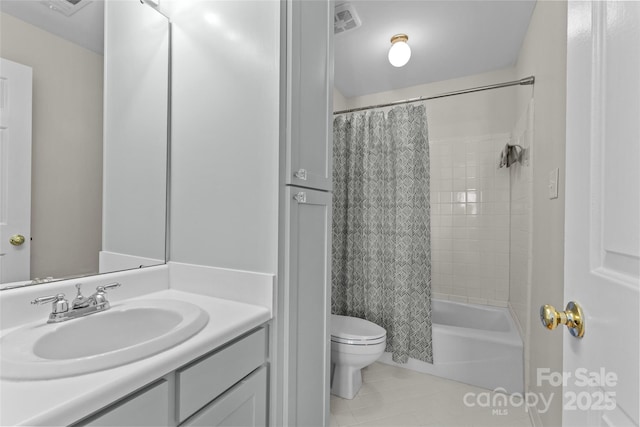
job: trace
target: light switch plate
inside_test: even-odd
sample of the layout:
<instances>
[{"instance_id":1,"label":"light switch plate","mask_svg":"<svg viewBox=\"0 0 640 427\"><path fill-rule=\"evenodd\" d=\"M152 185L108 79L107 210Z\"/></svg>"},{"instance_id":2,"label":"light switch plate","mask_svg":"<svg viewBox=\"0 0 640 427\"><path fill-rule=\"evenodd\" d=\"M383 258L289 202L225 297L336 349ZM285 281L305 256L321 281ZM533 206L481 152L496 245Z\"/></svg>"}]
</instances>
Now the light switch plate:
<instances>
[{"instance_id":1,"label":"light switch plate","mask_svg":"<svg viewBox=\"0 0 640 427\"><path fill-rule=\"evenodd\" d=\"M549 172L549 176L548 193L549 199L558 199L558 192L559 172L559 168L555 168Z\"/></svg>"}]
</instances>

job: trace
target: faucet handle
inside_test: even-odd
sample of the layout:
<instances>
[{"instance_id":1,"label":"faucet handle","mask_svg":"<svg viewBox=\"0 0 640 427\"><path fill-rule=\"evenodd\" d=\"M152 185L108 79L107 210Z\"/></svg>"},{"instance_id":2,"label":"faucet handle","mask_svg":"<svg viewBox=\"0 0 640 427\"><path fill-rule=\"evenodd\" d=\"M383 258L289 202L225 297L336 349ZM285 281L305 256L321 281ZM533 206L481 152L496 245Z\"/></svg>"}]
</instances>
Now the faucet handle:
<instances>
[{"instance_id":1,"label":"faucet handle","mask_svg":"<svg viewBox=\"0 0 640 427\"><path fill-rule=\"evenodd\" d=\"M86 298L82 295L81 288L82 285L83 284L79 283L75 285L77 292L76 296L72 302L72 307L74 307L74 308L78 305L84 302Z\"/></svg>"},{"instance_id":2,"label":"faucet handle","mask_svg":"<svg viewBox=\"0 0 640 427\"><path fill-rule=\"evenodd\" d=\"M61 293L56 295L51 296L47 296L39 297L30 302L32 303L30 304L41 304L50 302L54 302L59 300L63 300L65 296L65 295Z\"/></svg>"},{"instance_id":3,"label":"faucet handle","mask_svg":"<svg viewBox=\"0 0 640 427\"><path fill-rule=\"evenodd\" d=\"M115 282L105 285L96 287L96 292L93 297L94 297L96 305L103 306L107 310L110 306L109 302L107 299L106 290L116 288L121 286L120 283Z\"/></svg>"},{"instance_id":4,"label":"faucet handle","mask_svg":"<svg viewBox=\"0 0 640 427\"><path fill-rule=\"evenodd\" d=\"M121 284L117 282L116 282L105 285L99 286L95 290L101 293L103 293L107 291L105 290L113 289L121 286Z\"/></svg>"},{"instance_id":5,"label":"faucet handle","mask_svg":"<svg viewBox=\"0 0 640 427\"><path fill-rule=\"evenodd\" d=\"M61 293L56 295L52 296L39 297L30 302L33 304L42 304L52 302L52 314L56 314L66 312L68 311L68 303L65 298L64 294Z\"/></svg>"}]
</instances>

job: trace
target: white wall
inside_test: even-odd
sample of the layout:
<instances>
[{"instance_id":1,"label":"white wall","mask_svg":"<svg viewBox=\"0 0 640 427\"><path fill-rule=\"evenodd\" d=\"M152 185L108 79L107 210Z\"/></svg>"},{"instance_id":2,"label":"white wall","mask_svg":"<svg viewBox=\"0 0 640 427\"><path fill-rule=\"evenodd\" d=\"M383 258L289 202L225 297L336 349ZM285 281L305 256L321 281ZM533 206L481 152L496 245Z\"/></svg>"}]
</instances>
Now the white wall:
<instances>
[{"instance_id":1,"label":"white wall","mask_svg":"<svg viewBox=\"0 0 640 427\"><path fill-rule=\"evenodd\" d=\"M334 87L333 94L333 101L334 111L338 111L343 110L348 108L347 105L347 99L338 89Z\"/></svg>"},{"instance_id":2,"label":"white wall","mask_svg":"<svg viewBox=\"0 0 640 427\"><path fill-rule=\"evenodd\" d=\"M517 64L518 74L525 75L535 74L536 80L533 93L535 108L533 130L533 215L532 274L530 320L529 364L530 392L549 394L556 393L549 412L539 414L539 421L546 426L561 425L562 409L561 389L547 386L536 386L536 368L547 368L557 372L562 372L562 340L566 333L551 333L540 326L538 317L539 307L546 303L564 307L563 294L564 236L564 200L565 126L566 104L566 54L567 2L556 2L538 1ZM548 172L555 168L560 168L559 199L548 199ZM524 111L531 97L531 88L520 88L519 93L519 114Z\"/></svg>"},{"instance_id":3,"label":"white wall","mask_svg":"<svg viewBox=\"0 0 640 427\"><path fill-rule=\"evenodd\" d=\"M131 263L127 268L163 263L165 257L167 139L169 36L169 21L147 5L136 0L105 2L105 91L104 164L103 250L118 258L119 264L101 263L101 271L110 271L113 266L125 267L123 255L132 255Z\"/></svg>"},{"instance_id":4,"label":"white wall","mask_svg":"<svg viewBox=\"0 0 640 427\"><path fill-rule=\"evenodd\" d=\"M429 137L430 141L452 138L507 133L511 131L516 118L514 104L517 89L511 88L500 89L431 100L426 102L429 131ZM518 75L515 69L510 68L497 71L439 82L409 87L407 88L346 99L346 108L353 108L384 103L422 96L429 96L457 90L514 80L524 76ZM344 109L337 106L334 99L334 110Z\"/></svg>"},{"instance_id":5,"label":"white wall","mask_svg":"<svg viewBox=\"0 0 640 427\"><path fill-rule=\"evenodd\" d=\"M170 243L170 257L172 261L260 272L275 273L277 269L278 225L278 188L280 57L280 3L273 1L214 2L208 1L170 1L167 7L172 20L172 123Z\"/></svg>"},{"instance_id":6,"label":"white wall","mask_svg":"<svg viewBox=\"0 0 640 427\"><path fill-rule=\"evenodd\" d=\"M6 14L0 13L0 56L33 68L32 196L32 213L31 232L32 236L31 277L64 276L98 272L98 255L101 245L102 173L102 122L103 60L102 56Z\"/></svg>"}]
</instances>

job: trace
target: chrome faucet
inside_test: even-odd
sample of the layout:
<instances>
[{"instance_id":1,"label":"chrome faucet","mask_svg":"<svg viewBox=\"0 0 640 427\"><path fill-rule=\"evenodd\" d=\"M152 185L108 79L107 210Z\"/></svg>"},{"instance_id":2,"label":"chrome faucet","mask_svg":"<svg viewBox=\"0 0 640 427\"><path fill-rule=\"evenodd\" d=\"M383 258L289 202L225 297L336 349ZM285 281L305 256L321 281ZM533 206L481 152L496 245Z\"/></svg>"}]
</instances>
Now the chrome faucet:
<instances>
[{"instance_id":1,"label":"chrome faucet","mask_svg":"<svg viewBox=\"0 0 640 427\"><path fill-rule=\"evenodd\" d=\"M52 310L47 323L57 323L76 318L103 311L108 310L110 306L107 296L106 290L120 287L120 283L116 282L102 286L98 286L95 293L88 297L84 297L81 292L81 284L76 284L77 294L70 306L63 293L52 296L41 297L37 298L30 303L35 304L39 304L52 302Z\"/></svg>"}]
</instances>

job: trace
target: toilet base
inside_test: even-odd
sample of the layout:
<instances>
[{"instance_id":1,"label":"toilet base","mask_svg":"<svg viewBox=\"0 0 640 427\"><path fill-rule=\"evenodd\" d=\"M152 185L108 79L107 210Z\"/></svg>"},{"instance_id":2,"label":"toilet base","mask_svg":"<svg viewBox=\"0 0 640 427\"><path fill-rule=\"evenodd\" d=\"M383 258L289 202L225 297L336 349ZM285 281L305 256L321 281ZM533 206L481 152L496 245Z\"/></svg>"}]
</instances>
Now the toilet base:
<instances>
[{"instance_id":1,"label":"toilet base","mask_svg":"<svg viewBox=\"0 0 640 427\"><path fill-rule=\"evenodd\" d=\"M342 365L337 365L332 362L331 379L331 394L349 400L353 399L360 389L362 385L362 379L361 368L354 368Z\"/></svg>"}]
</instances>

